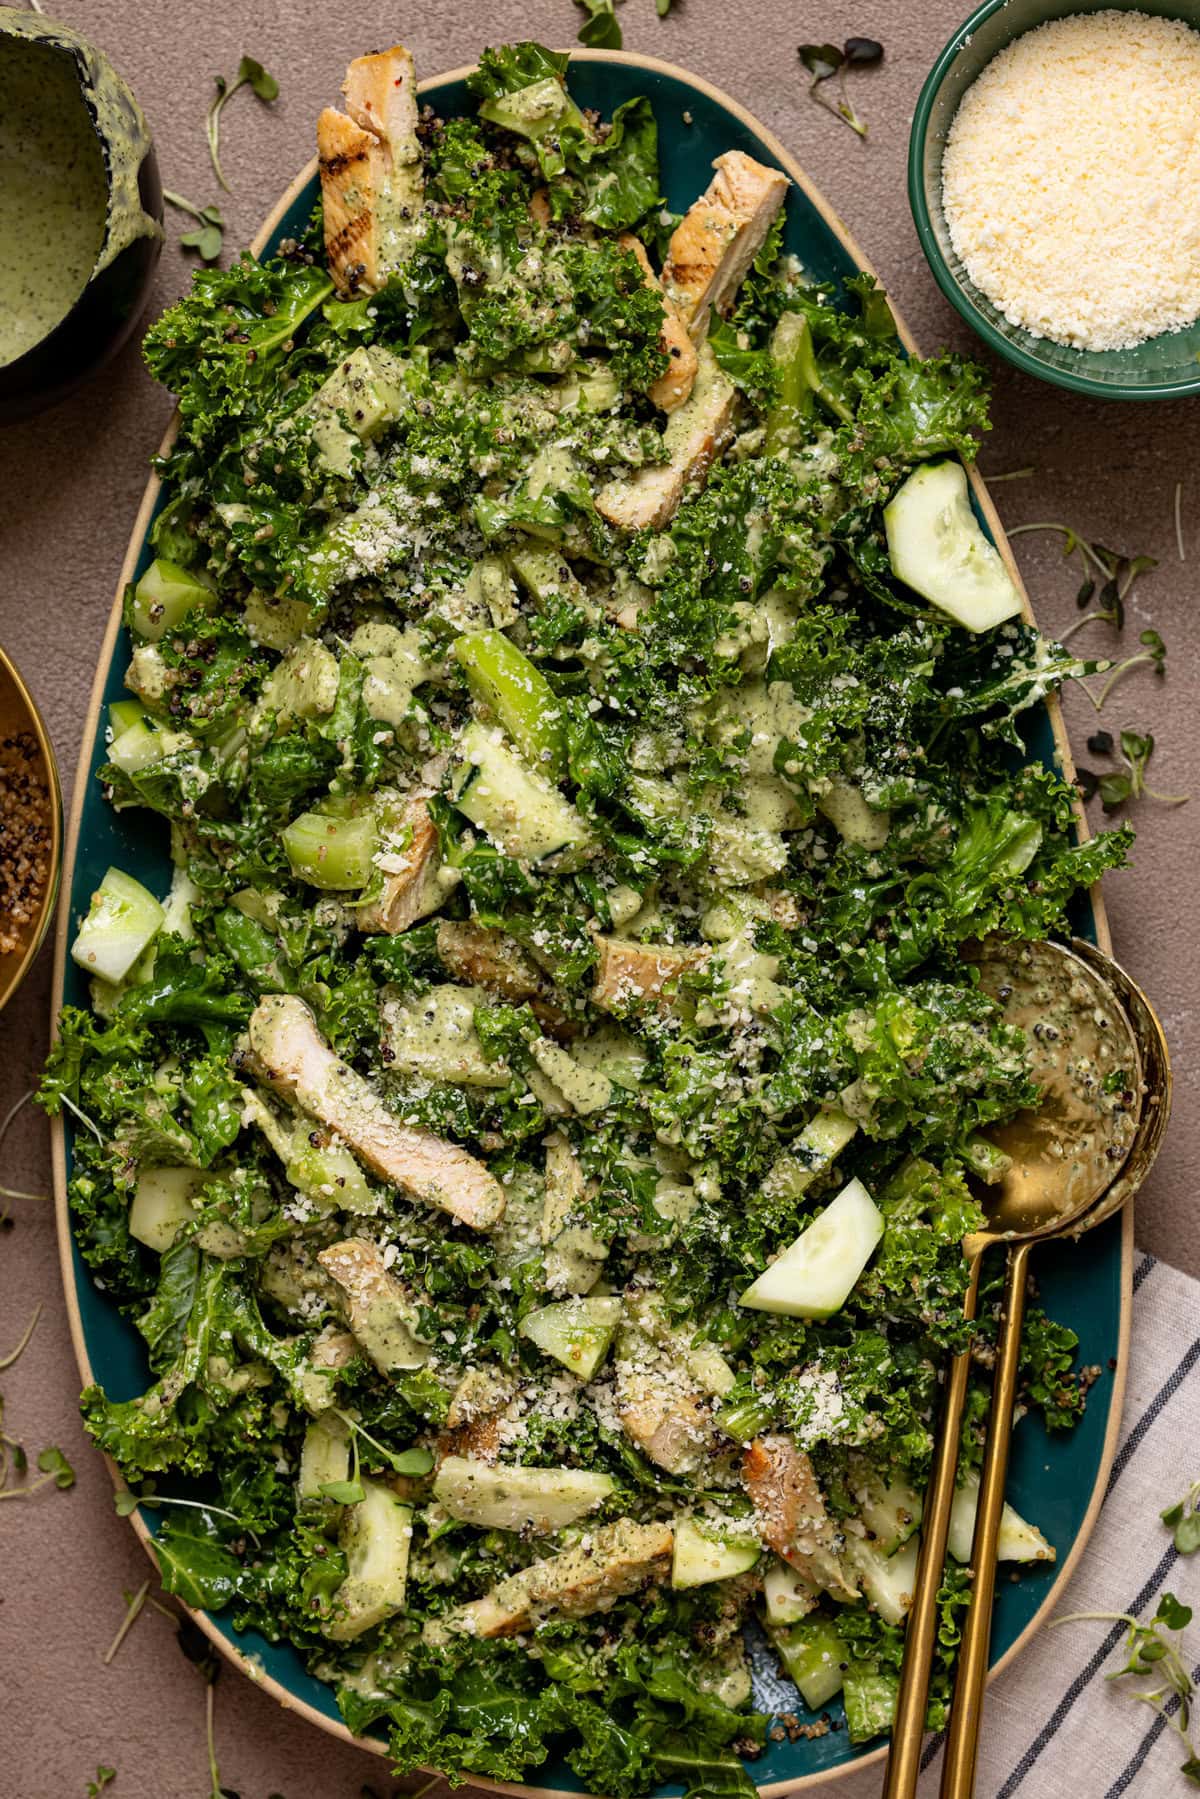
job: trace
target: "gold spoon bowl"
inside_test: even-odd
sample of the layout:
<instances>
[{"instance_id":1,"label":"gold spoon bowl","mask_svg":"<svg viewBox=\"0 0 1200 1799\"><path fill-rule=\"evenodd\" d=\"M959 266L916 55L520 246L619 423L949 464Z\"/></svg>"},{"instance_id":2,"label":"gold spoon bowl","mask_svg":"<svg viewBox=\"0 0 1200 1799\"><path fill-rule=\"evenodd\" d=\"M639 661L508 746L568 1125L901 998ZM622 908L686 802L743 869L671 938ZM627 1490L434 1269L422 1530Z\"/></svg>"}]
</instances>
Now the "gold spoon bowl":
<instances>
[{"instance_id":1,"label":"gold spoon bowl","mask_svg":"<svg viewBox=\"0 0 1200 1799\"><path fill-rule=\"evenodd\" d=\"M963 1241L970 1272L963 1317L975 1319L983 1254L995 1246L1007 1246L1009 1255L991 1418L1004 1423L991 1431L983 1470L972 1560L975 1583L963 1639L951 1729L959 1748L955 1778L961 1781L968 1749L972 1781L995 1580L995 1547L1003 1500L1029 1253L1037 1242L1081 1232L1123 1204L1145 1177L1161 1139L1170 1105L1169 1061L1161 1029L1147 1001L1112 960L1085 945L988 941L975 952L981 986L1002 1006L1007 1021L1025 1030L1043 1103L989 1134L1008 1161L984 1198L986 1226ZM883 1799L911 1799L916 1789L938 1618L937 1598L945 1557L971 1356L968 1349L950 1367L924 1514L920 1551ZM943 1794L966 1795L971 1786L943 1786ZM1115 1186L1121 1195L1108 1206Z\"/></svg>"},{"instance_id":2,"label":"gold spoon bowl","mask_svg":"<svg viewBox=\"0 0 1200 1799\"><path fill-rule=\"evenodd\" d=\"M50 737L33 697L9 656L0 648L0 863L11 869L24 848L32 846L42 866L42 878L25 916L7 929L5 886L0 868L0 942L12 938L11 947L0 949L0 1011L7 1004L27 975L44 940L56 906L63 856L62 798L57 765ZM19 779L22 764L28 780Z\"/></svg>"}]
</instances>

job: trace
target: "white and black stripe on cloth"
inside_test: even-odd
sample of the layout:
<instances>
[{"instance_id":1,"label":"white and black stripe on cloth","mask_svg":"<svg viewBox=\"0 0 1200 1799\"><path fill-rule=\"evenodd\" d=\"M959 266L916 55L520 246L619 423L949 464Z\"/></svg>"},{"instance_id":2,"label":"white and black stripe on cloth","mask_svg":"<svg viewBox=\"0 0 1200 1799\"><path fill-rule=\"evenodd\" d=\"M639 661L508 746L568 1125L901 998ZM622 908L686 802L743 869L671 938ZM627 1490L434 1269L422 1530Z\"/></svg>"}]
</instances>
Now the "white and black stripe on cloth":
<instances>
[{"instance_id":1,"label":"white and black stripe on cloth","mask_svg":"<svg viewBox=\"0 0 1200 1799\"><path fill-rule=\"evenodd\" d=\"M1147 1622L1168 1589L1197 1611L1197 1623L1184 1636L1184 1657L1200 1680L1200 1556L1181 1559L1159 1517L1163 1508L1182 1496L1200 1470L1200 1283L1146 1255L1135 1261L1133 1323L1121 1436L1100 1518L1056 1613L1125 1612ZM1132 1700L1129 1682L1109 1683L1104 1675L1123 1663L1124 1625L1088 1622L1042 1630L989 1690L976 1791L980 1799L1119 1799L1131 1791L1161 1799L1190 1790L1178 1772L1185 1754L1168 1718ZM878 1765L821 1788L832 1799L878 1799L883 1771ZM927 1742L918 1799L936 1799L941 1769L941 1738Z\"/></svg>"}]
</instances>

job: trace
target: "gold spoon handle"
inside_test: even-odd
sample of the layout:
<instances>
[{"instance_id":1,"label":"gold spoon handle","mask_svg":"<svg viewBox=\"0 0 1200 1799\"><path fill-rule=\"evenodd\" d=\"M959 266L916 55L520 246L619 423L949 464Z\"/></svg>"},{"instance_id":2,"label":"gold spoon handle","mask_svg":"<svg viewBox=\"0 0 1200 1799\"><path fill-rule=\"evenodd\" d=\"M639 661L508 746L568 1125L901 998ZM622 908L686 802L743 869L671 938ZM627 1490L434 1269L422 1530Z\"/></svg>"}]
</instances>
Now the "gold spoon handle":
<instances>
[{"instance_id":1,"label":"gold spoon handle","mask_svg":"<svg viewBox=\"0 0 1200 1799\"><path fill-rule=\"evenodd\" d=\"M920 1547L912 1604L907 1621L900 1685L882 1799L913 1799L919 1775L930 1679L939 1619L937 1598L942 1578L959 1455L961 1428L971 1361L969 1349L952 1361L947 1379L943 1413L922 1517ZM976 1316L981 1260L978 1252L973 1259L963 1309L964 1318L971 1322Z\"/></svg>"},{"instance_id":2,"label":"gold spoon handle","mask_svg":"<svg viewBox=\"0 0 1200 1799\"><path fill-rule=\"evenodd\" d=\"M988 1663L997 1563L998 1536L1004 1503L1025 1305L1027 1263L1032 1244L1027 1241L1010 1248L996 1355L992 1403L971 1555L972 1595L963 1630L940 1789L941 1799L971 1799L975 1788L977 1752Z\"/></svg>"}]
</instances>

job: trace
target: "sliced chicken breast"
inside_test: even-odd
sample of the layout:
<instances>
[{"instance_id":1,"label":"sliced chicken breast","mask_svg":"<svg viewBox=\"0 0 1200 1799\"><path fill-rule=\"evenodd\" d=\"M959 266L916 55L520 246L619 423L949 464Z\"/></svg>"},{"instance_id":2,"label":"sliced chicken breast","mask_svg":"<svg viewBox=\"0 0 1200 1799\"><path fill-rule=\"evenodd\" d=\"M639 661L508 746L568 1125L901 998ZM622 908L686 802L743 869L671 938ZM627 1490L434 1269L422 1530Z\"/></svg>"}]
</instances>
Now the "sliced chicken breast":
<instances>
[{"instance_id":1,"label":"sliced chicken breast","mask_svg":"<svg viewBox=\"0 0 1200 1799\"><path fill-rule=\"evenodd\" d=\"M311 1010L294 995L268 995L260 1001L249 1021L250 1052L268 1085L335 1131L361 1160L380 1177L479 1230L493 1229L505 1212L505 1191L483 1165L462 1148L421 1129L401 1125L369 1082L342 1062L320 1035Z\"/></svg>"},{"instance_id":2,"label":"sliced chicken breast","mask_svg":"<svg viewBox=\"0 0 1200 1799\"><path fill-rule=\"evenodd\" d=\"M439 1635L452 1631L488 1638L511 1635L529 1629L537 1617L549 1612L581 1618L611 1605L616 1599L668 1574L673 1545L673 1529L666 1523L639 1524L623 1519L586 1533L578 1545L510 1575L480 1599L457 1608L439 1621Z\"/></svg>"},{"instance_id":3,"label":"sliced chicken breast","mask_svg":"<svg viewBox=\"0 0 1200 1799\"><path fill-rule=\"evenodd\" d=\"M596 939L599 956L592 996L593 1002L604 1010L619 1011L638 1001L661 998L667 986L689 968L699 966L707 960L711 952L707 945L655 945L617 938L600 936Z\"/></svg>"},{"instance_id":4,"label":"sliced chicken breast","mask_svg":"<svg viewBox=\"0 0 1200 1799\"><path fill-rule=\"evenodd\" d=\"M756 1438L746 1448L743 1460L743 1482L755 1508L764 1542L814 1585L848 1600L857 1596L857 1589L849 1580L839 1560L840 1536L826 1511L819 1484L808 1455L799 1450L791 1438L782 1434Z\"/></svg>"},{"instance_id":5,"label":"sliced chicken breast","mask_svg":"<svg viewBox=\"0 0 1200 1799\"><path fill-rule=\"evenodd\" d=\"M327 257L336 283L343 292L374 292L406 259L419 233L423 193L422 157L417 136L416 76L412 56L402 46L355 60L349 66L343 86L346 113L327 107L318 118L317 135Z\"/></svg>"},{"instance_id":6,"label":"sliced chicken breast","mask_svg":"<svg viewBox=\"0 0 1200 1799\"><path fill-rule=\"evenodd\" d=\"M663 310L663 323L659 339L660 348L669 359L669 366L647 390L650 400L664 412L671 413L686 401L692 390L698 367L697 354L685 323L664 293L642 242L631 234L623 234L619 240L620 246L633 254L641 267L645 284L661 295Z\"/></svg>"},{"instance_id":7,"label":"sliced chicken breast","mask_svg":"<svg viewBox=\"0 0 1200 1799\"><path fill-rule=\"evenodd\" d=\"M713 160L716 172L706 192L689 209L672 236L662 278L665 293L687 325L693 341L700 344L707 333L712 310L726 311L784 202L789 183L787 177L739 151L730 151Z\"/></svg>"},{"instance_id":8,"label":"sliced chicken breast","mask_svg":"<svg viewBox=\"0 0 1200 1799\"><path fill-rule=\"evenodd\" d=\"M385 875L382 891L377 899L357 908L356 919L359 930L367 934L398 935L443 903L446 894L437 881L439 862L437 830L428 812L426 792L411 795L403 810L400 822L412 831L408 845L398 856L398 866Z\"/></svg>"},{"instance_id":9,"label":"sliced chicken breast","mask_svg":"<svg viewBox=\"0 0 1200 1799\"><path fill-rule=\"evenodd\" d=\"M738 392L705 344L700 348L696 381L688 399L671 415L663 438L669 458L663 463L644 466L631 476L607 483L596 498L596 509L614 526L628 531L663 528L674 515L688 487L704 485L710 467L731 436Z\"/></svg>"}]
</instances>

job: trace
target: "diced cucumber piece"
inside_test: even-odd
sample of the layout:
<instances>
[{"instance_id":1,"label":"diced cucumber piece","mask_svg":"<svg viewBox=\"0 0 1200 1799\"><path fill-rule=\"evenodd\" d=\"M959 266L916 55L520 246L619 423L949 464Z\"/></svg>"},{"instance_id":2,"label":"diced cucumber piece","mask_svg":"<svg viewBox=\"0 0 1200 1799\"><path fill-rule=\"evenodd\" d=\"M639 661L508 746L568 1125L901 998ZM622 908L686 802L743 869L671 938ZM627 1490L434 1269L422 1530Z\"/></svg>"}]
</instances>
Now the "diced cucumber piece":
<instances>
[{"instance_id":1,"label":"diced cucumber piece","mask_svg":"<svg viewBox=\"0 0 1200 1799\"><path fill-rule=\"evenodd\" d=\"M881 850L886 843L890 828L890 814L869 805L857 785L835 776L826 791L816 798L817 807L834 826L843 839L871 851Z\"/></svg>"},{"instance_id":2,"label":"diced cucumber piece","mask_svg":"<svg viewBox=\"0 0 1200 1799\"><path fill-rule=\"evenodd\" d=\"M589 598L586 590L565 559L557 550L549 546L528 544L509 551L508 560L521 585L539 605L544 605L555 597L577 608L592 622L599 616L599 610Z\"/></svg>"},{"instance_id":3,"label":"diced cucumber piece","mask_svg":"<svg viewBox=\"0 0 1200 1799\"><path fill-rule=\"evenodd\" d=\"M137 1178L128 1221L129 1234L139 1242L161 1254L171 1247L181 1227L195 1216L194 1196L208 1178L204 1172L190 1167L155 1167L141 1170Z\"/></svg>"},{"instance_id":4,"label":"diced cucumber piece","mask_svg":"<svg viewBox=\"0 0 1200 1799\"><path fill-rule=\"evenodd\" d=\"M847 1538L847 1557L858 1576L863 1592L874 1608L887 1623L897 1625L902 1623L910 1608L914 1591L920 1538L913 1536L891 1555L885 1554L878 1546L858 1537Z\"/></svg>"},{"instance_id":5,"label":"diced cucumber piece","mask_svg":"<svg viewBox=\"0 0 1200 1799\"><path fill-rule=\"evenodd\" d=\"M339 663L334 653L318 640L303 636L282 658L265 680L254 710L255 719L260 720L273 713L279 720L317 718L332 713L337 697L340 680Z\"/></svg>"},{"instance_id":6,"label":"diced cucumber piece","mask_svg":"<svg viewBox=\"0 0 1200 1799\"><path fill-rule=\"evenodd\" d=\"M857 1123L836 1105L826 1103L805 1126L794 1141L790 1151L775 1159L764 1180L764 1192L767 1197L799 1198L820 1174L824 1172L853 1138L858 1128Z\"/></svg>"},{"instance_id":7,"label":"diced cucumber piece","mask_svg":"<svg viewBox=\"0 0 1200 1799\"><path fill-rule=\"evenodd\" d=\"M780 1655L787 1673L797 1687L810 1710L819 1711L831 1701L842 1688L848 1659L846 1646L833 1621L824 1616L813 1616L795 1624L771 1632L772 1640Z\"/></svg>"},{"instance_id":8,"label":"diced cucumber piece","mask_svg":"<svg viewBox=\"0 0 1200 1799\"><path fill-rule=\"evenodd\" d=\"M306 1428L302 1447L298 1483L298 1495L301 1500L316 1500L324 1497L321 1488L326 1485L344 1482L349 1478L351 1466L351 1444L348 1430L342 1420L330 1413L309 1423Z\"/></svg>"},{"instance_id":9,"label":"diced cucumber piece","mask_svg":"<svg viewBox=\"0 0 1200 1799\"><path fill-rule=\"evenodd\" d=\"M164 919L164 909L149 891L140 883L118 869L110 867L93 895L89 912L80 927L71 950L72 959L86 972L114 984L120 982L160 929Z\"/></svg>"},{"instance_id":10,"label":"diced cucumber piece","mask_svg":"<svg viewBox=\"0 0 1200 1799\"><path fill-rule=\"evenodd\" d=\"M752 1569L761 1554L761 1543L757 1536L748 1532L738 1533L732 1523L727 1528L701 1521L689 1514L677 1519L675 1526L671 1584L675 1589L685 1589L731 1578Z\"/></svg>"},{"instance_id":11,"label":"diced cucumber piece","mask_svg":"<svg viewBox=\"0 0 1200 1799\"><path fill-rule=\"evenodd\" d=\"M310 885L328 891L356 891L366 886L372 874L377 840L375 819L369 811L340 818L325 813L307 812L298 816L282 833L282 841L293 875Z\"/></svg>"},{"instance_id":12,"label":"diced cucumber piece","mask_svg":"<svg viewBox=\"0 0 1200 1799\"><path fill-rule=\"evenodd\" d=\"M741 1296L738 1304L759 1310L814 1319L828 1318L839 1310L857 1282L884 1233L884 1219L860 1180L850 1181L824 1211L800 1235Z\"/></svg>"},{"instance_id":13,"label":"diced cucumber piece","mask_svg":"<svg viewBox=\"0 0 1200 1799\"><path fill-rule=\"evenodd\" d=\"M591 1380L607 1354L622 1316L622 1302L618 1297L598 1296L571 1299L540 1308L528 1314L520 1325L520 1333L545 1353L558 1360L583 1381Z\"/></svg>"},{"instance_id":14,"label":"diced cucumber piece","mask_svg":"<svg viewBox=\"0 0 1200 1799\"><path fill-rule=\"evenodd\" d=\"M978 634L1022 613L1020 595L996 547L989 542L971 508L966 474L960 462L949 461L922 465L908 478L883 511L891 567L898 578L965 628Z\"/></svg>"},{"instance_id":15,"label":"diced cucumber piece","mask_svg":"<svg viewBox=\"0 0 1200 1799\"><path fill-rule=\"evenodd\" d=\"M285 1171L288 1182L327 1210L372 1215L379 1210L379 1199L371 1188L353 1154L343 1145L335 1143L314 1146L309 1140L312 1133L302 1124L295 1134L292 1145L299 1151L286 1161Z\"/></svg>"},{"instance_id":16,"label":"diced cucumber piece","mask_svg":"<svg viewBox=\"0 0 1200 1799\"><path fill-rule=\"evenodd\" d=\"M535 862L569 848L577 848L588 842L588 829L582 817L547 778L527 766L506 744L500 731L474 720L467 728L458 742L458 759L452 792L455 805L496 843L505 855Z\"/></svg>"},{"instance_id":17,"label":"diced cucumber piece","mask_svg":"<svg viewBox=\"0 0 1200 1799\"><path fill-rule=\"evenodd\" d=\"M542 672L502 631L488 630L459 637L451 647L454 656L462 668L473 696L496 716L528 763L554 781L561 780L566 771L566 740L561 705Z\"/></svg>"},{"instance_id":18,"label":"diced cucumber piece","mask_svg":"<svg viewBox=\"0 0 1200 1799\"><path fill-rule=\"evenodd\" d=\"M818 1606L819 1590L796 1569L775 1556L764 1577L764 1596L767 1625L783 1626L796 1623L807 1617Z\"/></svg>"},{"instance_id":19,"label":"diced cucumber piece","mask_svg":"<svg viewBox=\"0 0 1200 1799\"><path fill-rule=\"evenodd\" d=\"M397 1001L386 1002L383 1011L387 1047L391 1052L390 1071L399 1074L479 1088L503 1088L511 1081L511 1070L504 1060L487 1060L475 1029L475 1010L495 1002L480 988L444 983Z\"/></svg>"},{"instance_id":20,"label":"diced cucumber piece","mask_svg":"<svg viewBox=\"0 0 1200 1799\"><path fill-rule=\"evenodd\" d=\"M143 706L136 700L120 700L109 704L109 721L111 736L111 741L115 741L124 731L141 722L144 716Z\"/></svg>"},{"instance_id":21,"label":"diced cucumber piece","mask_svg":"<svg viewBox=\"0 0 1200 1799\"><path fill-rule=\"evenodd\" d=\"M615 1491L615 1482L606 1474L577 1469L493 1465L462 1456L447 1456L440 1464L433 1485L433 1495L452 1517L485 1529L532 1530L542 1535L558 1531L598 1507Z\"/></svg>"},{"instance_id":22,"label":"diced cucumber piece","mask_svg":"<svg viewBox=\"0 0 1200 1799\"><path fill-rule=\"evenodd\" d=\"M850 1484L853 1491L862 1494L859 1515L874 1539L879 1552L885 1556L891 1556L909 1540L919 1526L923 1511L923 1499L903 1481L886 1482L871 1470L864 1472L857 1461L850 1468Z\"/></svg>"},{"instance_id":23,"label":"diced cucumber piece","mask_svg":"<svg viewBox=\"0 0 1200 1799\"><path fill-rule=\"evenodd\" d=\"M215 593L209 580L164 558L156 558L135 585L129 608L129 618L132 629L146 642L158 642L164 634L177 628L190 611L197 609L209 610L215 602Z\"/></svg>"},{"instance_id":24,"label":"diced cucumber piece","mask_svg":"<svg viewBox=\"0 0 1200 1799\"><path fill-rule=\"evenodd\" d=\"M310 609L304 601L272 595L256 588L251 590L244 603L243 612L244 627L251 641L282 654L293 648L305 633L310 621Z\"/></svg>"},{"instance_id":25,"label":"diced cucumber piece","mask_svg":"<svg viewBox=\"0 0 1200 1799\"><path fill-rule=\"evenodd\" d=\"M532 1043L531 1052L537 1066L575 1112L584 1115L604 1109L612 1102L613 1085L608 1076L599 1070L582 1066L567 1050L542 1037Z\"/></svg>"},{"instance_id":26,"label":"diced cucumber piece","mask_svg":"<svg viewBox=\"0 0 1200 1799\"><path fill-rule=\"evenodd\" d=\"M1056 1551L1037 1527L1027 1523L1007 1501L1003 1507L997 1545L997 1560L1021 1563L1056 1560ZM972 1469L957 1486L952 1504L948 1541L949 1552L960 1564L967 1565L971 1559L980 1483L978 1473Z\"/></svg>"},{"instance_id":27,"label":"diced cucumber piece","mask_svg":"<svg viewBox=\"0 0 1200 1799\"><path fill-rule=\"evenodd\" d=\"M332 1614L324 1633L336 1641L350 1641L404 1607L407 1570L412 1534L412 1509L398 1500L391 1488L382 1482L363 1479L364 1499L347 1509L339 1539L348 1559L348 1574L334 1597Z\"/></svg>"},{"instance_id":28,"label":"diced cucumber piece","mask_svg":"<svg viewBox=\"0 0 1200 1799\"><path fill-rule=\"evenodd\" d=\"M145 708L151 711L161 711L171 682L171 672L161 652L155 644L141 643L134 650L125 678L125 685L138 696Z\"/></svg>"},{"instance_id":29,"label":"diced cucumber piece","mask_svg":"<svg viewBox=\"0 0 1200 1799\"><path fill-rule=\"evenodd\" d=\"M865 1742L891 1729L895 1714L899 1683L895 1675L852 1663L847 1669L844 1677L843 1696L849 1737L854 1744Z\"/></svg>"},{"instance_id":30,"label":"diced cucumber piece","mask_svg":"<svg viewBox=\"0 0 1200 1799\"><path fill-rule=\"evenodd\" d=\"M142 716L138 705L138 718L134 723L114 737L109 747L108 758L113 765L127 775L131 776L160 760L169 752L171 734ZM174 734L176 742L186 741L182 734Z\"/></svg>"},{"instance_id":31,"label":"diced cucumber piece","mask_svg":"<svg viewBox=\"0 0 1200 1799\"><path fill-rule=\"evenodd\" d=\"M349 474L354 470L356 444L373 440L399 418L407 403L403 363L381 346L359 346L345 356L309 402L307 410L312 418L312 437L322 461L336 473Z\"/></svg>"}]
</instances>

